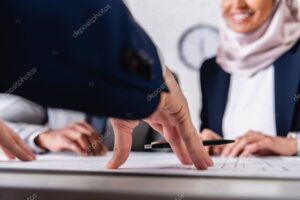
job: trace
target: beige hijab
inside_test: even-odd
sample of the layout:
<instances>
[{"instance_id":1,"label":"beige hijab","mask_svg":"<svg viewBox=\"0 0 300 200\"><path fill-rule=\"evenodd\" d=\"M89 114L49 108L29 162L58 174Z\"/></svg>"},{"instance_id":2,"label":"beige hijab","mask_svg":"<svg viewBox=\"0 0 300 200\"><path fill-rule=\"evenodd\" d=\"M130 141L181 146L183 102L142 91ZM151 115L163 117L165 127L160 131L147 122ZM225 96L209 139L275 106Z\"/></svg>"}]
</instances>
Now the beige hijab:
<instances>
[{"instance_id":1,"label":"beige hijab","mask_svg":"<svg viewBox=\"0 0 300 200\"><path fill-rule=\"evenodd\" d=\"M281 56L294 46L300 38L300 31L299 2L296 0L277 0L274 6L274 10L272 15L259 29L252 33L248 34L242 34L234 32L228 26L224 19L221 26L220 45L217 55L217 63L228 73L247 76L251 76L263 69L270 66Z\"/></svg>"}]
</instances>

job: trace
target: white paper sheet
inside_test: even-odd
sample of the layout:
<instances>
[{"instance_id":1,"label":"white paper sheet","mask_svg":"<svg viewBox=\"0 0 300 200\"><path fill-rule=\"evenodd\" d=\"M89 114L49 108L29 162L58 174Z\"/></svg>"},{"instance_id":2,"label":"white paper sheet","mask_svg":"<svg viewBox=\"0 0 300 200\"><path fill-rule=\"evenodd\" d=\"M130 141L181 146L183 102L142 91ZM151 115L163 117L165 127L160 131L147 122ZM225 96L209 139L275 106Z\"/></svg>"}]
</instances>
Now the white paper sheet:
<instances>
[{"instance_id":1,"label":"white paper sheet","mask_svg":"<svg viewBox=\"0 0 300 200\"><path fill-rule=\"evenodd\" d=\"M255 157L245 158L222 158L214 157L214 166L205 171L198 171L192 166L182 166L173 153L131 153L129 160L119 170L109 170L105 169L105 165L110 158L112 154L108 153L105 157L80 157L73 154L51 154L38 156L38 160L31 162L9 161L5 161L4 157L0 157L0 170L19 170L40 170L70 172L79 173L77 172L110 173L124 173L146 175L184 176L194 176L223 177L274 178L300 179L300 158L294 157L275 157L259 158Z\"/></svg>"}]
</instances>

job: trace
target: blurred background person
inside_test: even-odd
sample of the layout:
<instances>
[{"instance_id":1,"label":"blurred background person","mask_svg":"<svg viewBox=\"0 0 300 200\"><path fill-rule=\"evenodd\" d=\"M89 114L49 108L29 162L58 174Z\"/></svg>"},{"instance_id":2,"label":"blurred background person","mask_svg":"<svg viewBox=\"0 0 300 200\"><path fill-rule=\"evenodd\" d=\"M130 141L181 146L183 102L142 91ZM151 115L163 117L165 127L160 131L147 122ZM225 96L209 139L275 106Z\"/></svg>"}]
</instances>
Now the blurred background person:
<instances>
[{"instance_id":1,"label":"blurred background person","mask_svg":"<svg viewBox=\"0 0 300 200\"><path fill-rule=\"evenodd\" d=\"M0 118L5 121L7 125L21 137L34 153L38 154L50 152L68 151L72 151L80 155L84 156L103 155L107 149L113 150L114 140L113 130L110 122L107 118L94 116L82 112L60 109L50 108L46 108L31 101L18 96L1 94L0 97ZM144 151L144 145L156 139L159 134L154 134L153 129L145 123L141 123L138 127L135 128L133 135L133 145L132 150L137 151Z\"/></svg>"},{"instance_id":2,"label":"blurred background person","mask_svg":"<svg viewBox=\"0 0 300 200\"><path fill-rule=\"evenodd\" d=\"M84 156L93 155L104 155L107 150L100 133L104 134L107 119L93 116L80 112L58 109L45 108L33 102L17 96L11 95L3 95L0 96L0 118L5 121L7 125L23 139L33 152L38 153L45 153L49 151L55 152L68 150Z\"/></svg>"},{"instance_id":3,"label":"blurred background person","mask_svg":"<svg viewBox=\"0 0 300 200\"><path fill-rule=\"evenodd\" d=\"M201 69L201 83L203 98L203 106L201 114L202 126L202 139L213 139L224 138L237 139L236 143L225 147L209 148L210 153L215 155L230 156L248 156L252 154L261 155L276 155L289 156L296 155L299 150L299 135L295 135L295 131L300 131L300 112L298 100L293 97L300 92L300 46L299 42L300 32L299 8L297 0L222 0L223 20L220 32L220 46L216 57L205 62Z\"/></svg>"}]
</instances>

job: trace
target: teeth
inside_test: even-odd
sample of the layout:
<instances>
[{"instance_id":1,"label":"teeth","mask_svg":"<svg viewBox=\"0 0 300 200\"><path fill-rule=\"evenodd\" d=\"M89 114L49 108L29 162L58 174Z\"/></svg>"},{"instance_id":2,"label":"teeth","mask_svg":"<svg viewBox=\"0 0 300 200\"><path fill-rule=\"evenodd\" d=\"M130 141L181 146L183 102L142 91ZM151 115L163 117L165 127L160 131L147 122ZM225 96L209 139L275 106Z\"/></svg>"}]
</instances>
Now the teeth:
<instances>
[{"instance_id":1,"label":"teeth","mask_svg":"<svg viewBox=\"0 0 300 200\"><path fill-rule=\"evenodd\" d=\"M249 14L234 14L233 17L234 20L239 21L239 22L244 20L248 18L249 16Z\"/></svg>"}]
</instances>

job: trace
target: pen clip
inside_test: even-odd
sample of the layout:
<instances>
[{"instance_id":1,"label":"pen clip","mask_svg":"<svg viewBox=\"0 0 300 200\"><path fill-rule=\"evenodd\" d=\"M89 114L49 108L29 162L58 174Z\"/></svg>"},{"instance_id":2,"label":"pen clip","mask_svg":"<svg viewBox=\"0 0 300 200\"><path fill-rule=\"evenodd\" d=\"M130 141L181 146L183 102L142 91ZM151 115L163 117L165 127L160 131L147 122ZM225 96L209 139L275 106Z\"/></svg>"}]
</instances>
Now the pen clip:
<instances>
[{"instance_id":1,"label":"pen clip","mask_svg":"<svg viewBox=\"0 0 300 200\"><path fill-rule=\"evenodd\" d=\"M153 142L152 142L149 144L144 145L144 149L152 149L152 146L156 144L165 143L167 142L165 141L155 141Z\"/></svg>"},{"instance_id":2,"label":"pen clip","mask_svg":"<svg viewBox=\"0 0 300 200\"><path fill-rule=\"evenodd\" d=\"M144 144L144 149L152 149L152 144L146 144L145 146Z\"/></svg>"}]
</instances>

